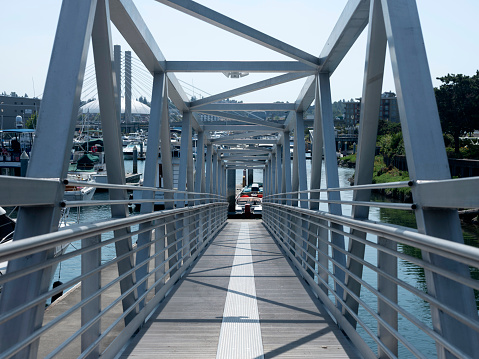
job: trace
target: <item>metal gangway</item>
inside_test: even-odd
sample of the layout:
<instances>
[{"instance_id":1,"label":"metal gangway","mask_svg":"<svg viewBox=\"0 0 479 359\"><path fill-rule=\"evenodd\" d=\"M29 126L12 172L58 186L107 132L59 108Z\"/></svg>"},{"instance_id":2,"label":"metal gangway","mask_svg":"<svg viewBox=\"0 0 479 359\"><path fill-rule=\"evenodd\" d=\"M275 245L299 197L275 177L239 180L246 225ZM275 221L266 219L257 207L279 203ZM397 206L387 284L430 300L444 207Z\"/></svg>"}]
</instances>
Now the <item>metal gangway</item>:
<instances>
[{"instance_id":1,"label":"metal gangway","mask_svg":"<svg viewBox=\"0 0 479 359\"><path fill-rule=\"evenodd\" d=\"M156 357L269 357L281 355L359 357L431 357L411 337L421 336L431 341L437 358L474 358L479 354L479 324L477 307L479 248L464 243L457 209L479 208L478 178L451 180L415 0L349 0L320 55L316 57L190 0L157 0L163 4L289 57L293 61L167 61L132 0L63 0L31 158L25 178L0 176L0 207L19 206L13 241L0 245L0 262L9 261L6 273L0 277L0 354L1 358L68 357L130 357L152 355ZM154 78L143 187L126 185L121 146L118 93L111 40L112 22ZM108 184L88 183L92 187L108 189L108 200L64 201L63 196L66 185L85 185L66 178L88 49L91 42L93 49L108 177ZM367 28L367 45L354 187L339 187L329 78L360 35ZM379 106L387 47L393 68L410 181L385 184L372 184ZM190 102L174 73L187 72L227 72L232 78L248 72L283 73L275 77ZM236 169L262 169L263 178L262 220L230 220L226 216L234 210ZM221 100L303 78L305 83L296 101L289 103L226 103ZM58 228L62 210L80 206L109 206L110 218ZM178 184L173 183L168 100L183 113ZM368 220L370 207L414 211L417 229ZM372 189L410 187L414 202L410 204L371 201ZM310 185L306 173L304 113L315 100ZM55 267L74 259L79 273L61 285L51 287ZM400 277L399 265L405 263L423 269L425 281L423 290ZM253 111L287 111L286 120L267 121L247 114ZM427 308L425 317L416 316L406 298L413 298ZM218 117L214 124L197 119L198 112ZM141 204L140 214L131 215L127 207L134 202ZM193 324L186 315L193 310L204 315ZM197 157L193 162L192 137L197 134ZM65 254L55 256L58 247L74 244ZM158 186L158 156L162 161L162 183ZM47 306L52 296L68 290L62 298ZM197 341L211 332L211 325L217 329L209 341ZM113 247L113 257L101 256L106 247ZM352 200L341 199L342 191L352 191ZM127 193L134 190L143 193L133 201ZM421 256L400 250L406 246L414 248ZM343 215L343 206L351 206L351 215ZM154 210L159 197L164 208ZM292 157L288 139L294 137ZM326 180L321 184L323 163ZM169 329L183 320L186 325Z\"/></svg>"}]
</instances>

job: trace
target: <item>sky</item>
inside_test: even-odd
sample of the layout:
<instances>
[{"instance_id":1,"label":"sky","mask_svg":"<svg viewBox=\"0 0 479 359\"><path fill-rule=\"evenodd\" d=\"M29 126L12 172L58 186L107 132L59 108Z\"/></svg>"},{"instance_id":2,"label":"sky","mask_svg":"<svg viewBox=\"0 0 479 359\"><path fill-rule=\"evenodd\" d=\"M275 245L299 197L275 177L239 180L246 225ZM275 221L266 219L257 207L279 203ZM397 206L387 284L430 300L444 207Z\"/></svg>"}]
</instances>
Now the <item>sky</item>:
<instances>
[{"instance_id":1,"label":"sky","mask_svg":"<svg viewBox=\"0 0 479 359\"><path fill-rule=\"evenodd\" d=\"M15 92L20 95L42 96L61 5L61 0L0 0L0 34L1 41L0 62L0 92ZM240 1L224 0L199 0L198 2L221 13L311 54L318 56L348 0L244 0ZM133 0L167 60L265 60L274 61L291 59L179 12L153 0ZM441 83L435 78L450 73L472 75L479 69L479 26L477 22L479 11L479 0L417 0L417 4L434 87ZM331 77L332 101L361 97L365 58L367 27ZM218 93L277 75L273 74L251 74L241 79L228 79L222 74L190 74L176 74L181 81L211 94ZM234 99L246 102L272 102L276 101L295 102L305 81L301 79L284 85L240 96ZM392 73L387 56L383 91L395 91ZM123 50L131 49L112 24L113 43L121 45ZM90 54L87 66L93 64L90 45ZM150 97L146 92L142 95Z\"/></svg>"}]
</instances>

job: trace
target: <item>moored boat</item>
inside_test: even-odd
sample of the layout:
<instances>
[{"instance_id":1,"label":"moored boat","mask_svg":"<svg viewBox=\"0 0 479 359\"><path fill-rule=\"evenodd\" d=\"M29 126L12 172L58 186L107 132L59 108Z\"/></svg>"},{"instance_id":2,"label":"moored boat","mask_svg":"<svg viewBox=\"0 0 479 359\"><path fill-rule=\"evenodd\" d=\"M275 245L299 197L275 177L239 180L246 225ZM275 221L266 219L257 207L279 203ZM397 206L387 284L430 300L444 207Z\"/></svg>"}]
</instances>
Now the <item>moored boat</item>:
<instances>
[{"instance_id":1,"label":"moored boat","mask_svg":"<svg viewBox=\"0 0 479 359\"><path fill-rule=\"evenodd\" d=\"M235 212L238 214L262 214L262 206L263 188L262 183L254 183L250 185L245 187L241 191L236 197L236 205Z\"/></svg>"}]
</instances>

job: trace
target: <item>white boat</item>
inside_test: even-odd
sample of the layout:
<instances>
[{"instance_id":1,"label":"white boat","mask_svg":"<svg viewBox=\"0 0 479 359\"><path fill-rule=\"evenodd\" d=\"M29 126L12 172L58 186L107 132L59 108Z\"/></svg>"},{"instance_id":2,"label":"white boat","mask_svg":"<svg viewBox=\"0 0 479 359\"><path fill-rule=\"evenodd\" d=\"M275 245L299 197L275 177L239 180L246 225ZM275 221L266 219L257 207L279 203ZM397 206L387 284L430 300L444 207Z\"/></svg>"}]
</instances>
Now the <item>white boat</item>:
<instances>
[{"instance_id":1,"label":"white boat","mask_svg":"<svg viewBox=\"0 0 479 359\"><path fill-rule=\"evenodd\" d=\"M146 142L135 141L130 143L125 147L123 149L123 158L127 160L132 160L133 158L133 153L135 146L138 154L138 158L144 158L146 154Z\"/></svg>"},{"instance_id":2,"label":"white boat","mask_svg":"<svg viewBox=\"0 0 479 359\"><path fill-rule=\"evenodd\" d=\"M82 177L79 175L72 175L68 174L68 179L76 181L80 181L85 182L85 186L73 185L66 185L64 193L64 199L67 201L86 201L91 200L95 192L95 187L88 186L88 182L92 182L90 177Z\"/></svg>"},{"instance_id":3,"label":"white boat","mask_svg":"<svg viewBox=\"0 0 479 359\"><path fill-rule=\"evenodd\" d=\"M236 201L235 212L238 214L262 214L262 207L263 187L261 183L254 183L250 185L245 187L241 191L236 197Z\"/></svg>"}]
</instances>

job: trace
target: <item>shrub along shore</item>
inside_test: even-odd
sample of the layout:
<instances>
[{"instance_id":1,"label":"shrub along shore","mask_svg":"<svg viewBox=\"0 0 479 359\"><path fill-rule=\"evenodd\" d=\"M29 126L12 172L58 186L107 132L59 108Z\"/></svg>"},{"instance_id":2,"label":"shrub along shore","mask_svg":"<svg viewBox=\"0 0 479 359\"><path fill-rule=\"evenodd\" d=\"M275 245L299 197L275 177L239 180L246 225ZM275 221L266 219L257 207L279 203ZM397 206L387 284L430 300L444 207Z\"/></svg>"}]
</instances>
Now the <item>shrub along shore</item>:
<instances>
[{"instance_id":1,"label":"shrub along shore","mask_svg":"<svg viewBox=\"0 0 479 359\"><path fill-rule=\"evenodd\" d=\"M409 181L410 179L407 171L402 171L391 165L387 166L382 155L375 156L374 169L372 183L384 183L404 181ZM412 203L413 201L411 189L407 187L405 188L398 188L373 190L374 193L377 193L387 197L395 199L405 203ZM459 210L460 217L463 222L478 225L479 223L479 211L475 210ZM338 165L350 168L355 168L356 160L356 155L350 155L342 158L338 159ZM352 186L354 183L354 175L349 180Z\"/></svg>"},{"instance_id":2,"label":"shrub along shore","mask_svg":"<svg viewBox=\"0 0 479 359\"><path fill-rule=\"evenodd\" d=\"M404 181L409 181L410 179L407 171L402 171L391 165L387 166L382 155L375 156L372 184L380 183L384 183ZM396 199L406 203L412 203L412 194L410 188L406 187L407 188L398 188L374 190L375 193L378 193L390 198ZM356 155L350 155L338 159L338 165L345 167L354 168L356 163ZM350 180L351 186L354 182L354 176Z\"/></svg>"}]
</instances>

